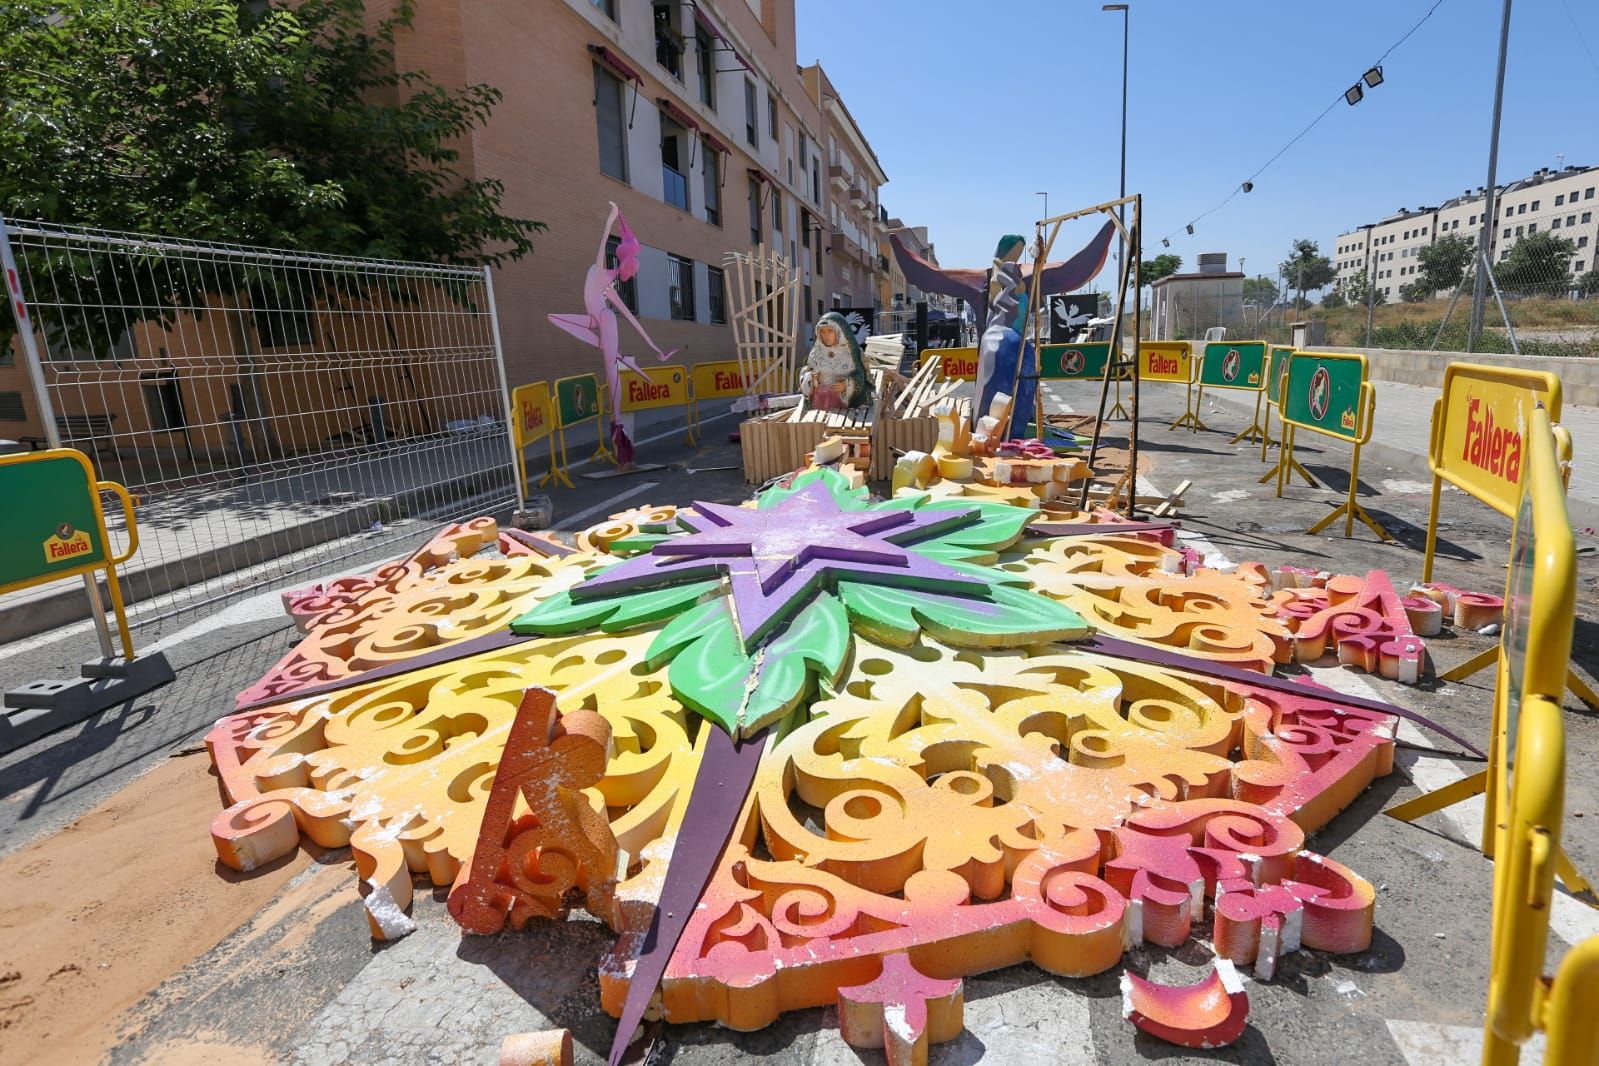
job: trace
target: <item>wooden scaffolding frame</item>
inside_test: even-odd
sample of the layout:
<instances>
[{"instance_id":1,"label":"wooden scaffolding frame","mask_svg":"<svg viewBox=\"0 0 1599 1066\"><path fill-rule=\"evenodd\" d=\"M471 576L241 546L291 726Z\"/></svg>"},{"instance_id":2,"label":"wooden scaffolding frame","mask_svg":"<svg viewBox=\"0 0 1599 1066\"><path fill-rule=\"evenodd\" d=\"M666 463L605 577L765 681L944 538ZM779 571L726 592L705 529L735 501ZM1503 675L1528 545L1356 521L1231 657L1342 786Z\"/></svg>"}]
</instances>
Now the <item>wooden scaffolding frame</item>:
<instances>
[{"instance_id":1,"label":"wooden scaffolding frame","mask_svg":"<svg viewBox=\"0 0 1599 1066\"><path fill-rule=\"evenodd\" d=\"M1140 288L1141 229L1142 194L1134 194L1038 221L1035 226L1034 267L1031 277L1029 310L1034 353L1041 353L1043 316L1040 310L1043 269L1064 223L1093 214L1103 214L1114 224L1125 241L1126 252L1121 267L1110 350L1106 360L1095 426L1087 462L1092 467L1098 452L1103 426L1113 412L1106 413L1113 379L1117 383L1116 408L1121 409L1120 386L1123 373L1130 382L1128 469L1112 490L1107 505L1114 507L1125 485L1126 515L1132 518L1137 498L1136 483L1137 475L1140 383L1139 358L1141 325ZM1133 295L1131 356L1121 345L1122 325L1129 286ZM1041 436L1045 430L1042 383L1036 391L1035 421ZM1132 208L1131 224L1125 224L1115 210L1130 204ZM1084 479L1080 506L1086 510L1092 479Z\"/></svg>"},{"instance_id":2,"label":"wooden scaffolding frame","mask_svg":"<svg viewBox=\"0 0 1599 1066\"><path fill-rule=\"evenodd\" d=\"M755 396L762 393L789 392L797 387L796 369L801 272L777 252L767 250L763 244L752 253L731 252L724 255L724 273L732 281L728 292L730 317L745 396Z\"/></svg>"}]
</instances>

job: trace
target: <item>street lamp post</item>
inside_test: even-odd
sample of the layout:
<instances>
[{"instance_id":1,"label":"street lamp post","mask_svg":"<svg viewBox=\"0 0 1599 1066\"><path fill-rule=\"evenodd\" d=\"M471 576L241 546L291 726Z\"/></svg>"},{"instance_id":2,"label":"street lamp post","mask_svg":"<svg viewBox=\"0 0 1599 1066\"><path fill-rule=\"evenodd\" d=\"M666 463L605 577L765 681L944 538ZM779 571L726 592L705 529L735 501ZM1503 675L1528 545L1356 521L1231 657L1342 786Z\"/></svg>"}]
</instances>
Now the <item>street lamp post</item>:
<instances>
[{"instance_id":1,"label":"street lamp post","mask_svg":"<svg viewBox=\"0 0 1599 1066\"><path fill-rule=\"evenodd\" d=\"M1103 5L1101 10L1122 13L1124 22L1123 45L1121 140L1119 197L1125 198L1126 192L1127 99L1128 79L1128 60L1129 6L1125 3ZM1123 269L1126 252L1125 217L1125 203L1117 207L1119 224L1117 267L1119 278ZM1118 307L1123 294L1118 293Z\"/></svg>"},{"instance_id":2,"label":"street lamp post","mask_svg":"<svg viewBox=\"0 0 1599 1066\"><path fill-rule=\"evenodd\" d=\"M1048 191L1041 191L1036 193L1034 194L1043 197L1043 216L1046 220L1049 218L1048 203Z\"/></svg>"}]
</instances>

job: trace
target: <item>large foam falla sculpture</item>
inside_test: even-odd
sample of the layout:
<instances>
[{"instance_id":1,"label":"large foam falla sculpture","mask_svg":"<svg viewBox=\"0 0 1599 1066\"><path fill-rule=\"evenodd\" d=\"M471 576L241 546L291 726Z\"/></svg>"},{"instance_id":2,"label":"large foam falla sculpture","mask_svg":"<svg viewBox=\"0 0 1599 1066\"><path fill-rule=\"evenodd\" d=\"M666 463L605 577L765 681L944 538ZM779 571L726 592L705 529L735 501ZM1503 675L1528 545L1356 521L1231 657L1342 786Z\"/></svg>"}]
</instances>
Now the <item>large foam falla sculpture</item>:
<instances>
[{"instance_id":1,"label":"large foam falla sculpture","mask_svg":"<svg viewBox=\"0 0 1599 1066\"><path fill-rule=\"evenodd\" d=\"M478 523L452 527L410 561L292 600L306 637L207 738L230 801L211 829L223 862L245 870L297 846L299 837L354 848L375 936L404 935L414 874L451 887L450 908L468 931L527 930L580 904L619 934L599 977L603 1006L624 1019L619 1047L645 1008L670 1020L758 1028L791 1009L837 1004L847 1036L907 1063L959 1030L959 977L1023 961L1068 978L1105 972L1140 942L1177 946L1201 929L1216 945L1219 983L1182 991L1130 983L1131 1018L1203 1041L1243 1028L1226 967L1251 966L1263 976L1294 946L1353 953L1370 943L1374 891L1358 874L1305 848L1307 838L1392 765L1393 718L1346 696L1269 678L1271 663L1293 658L1296 634L1261 566L1224 574L1193 567L1180 551L1135 534L1030 536L1038 511L968 498L911 494L876 503L834 471L793 476L748 504L636 509L579 535L575 549Z\"/></svg>"}]
</instances>

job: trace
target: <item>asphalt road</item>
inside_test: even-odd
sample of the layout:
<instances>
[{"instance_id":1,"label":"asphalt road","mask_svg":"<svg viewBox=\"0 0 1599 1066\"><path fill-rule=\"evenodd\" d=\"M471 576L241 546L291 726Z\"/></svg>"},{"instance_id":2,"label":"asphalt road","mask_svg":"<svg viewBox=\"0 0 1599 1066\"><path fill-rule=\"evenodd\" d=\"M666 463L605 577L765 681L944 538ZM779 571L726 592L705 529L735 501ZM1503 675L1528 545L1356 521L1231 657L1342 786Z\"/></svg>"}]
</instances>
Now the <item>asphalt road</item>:
<instances>
[{"instance_id":1,"label":"asphalt road","mask_svg":"<svg viewBox=\"0 0 1599 1066\"><path fill-rule=\"evenodd\" d=\"M1468 804L1408 826L1380 816L1383 807L1477 768L1406 748L1399 766L1310 842L1377 885L1376 933L1371 951L1350 957L1303 951L1285 957L1272 984L1250 983L1251 1027L1236 1046L1215 1052L1186 1052L1139 1034L1123 1021L1116 972L1087 980L1060 980L1026 965L966 979L966 1033L932 1052L933 1063L1034 1062L1114 1064L1142 1062L1437 1064L1473 1061L1485 992L1491 866L1471 847L1482 808ZM415 935L377 947L367 937L347 851L325 855L286 888L327 904L262 915L187 966L132 1011L111 1062L168 1062L198 1042L249 1049L243 1059L309 1063L492 1062L505 1034L560 1025L573 1029L582 1063L602 1060L613 1025L599 1010L594 966L610 942L608 930L582 917L520 934L462 939L435 893L417 896ZM1225 443L1243 424L1227 406L1205 412L1215 431L1196 434L1164 428L1182 408L1178 389L1145 386L1147 482L1164 490L1191 478L1182 524L1195 546L1227 557L1356 573L1382 567L1401 589L1419 574L1428 490L1411 474L1367 461L1361 472L1365 505L1400 541L1384 546L1358 527L1353 540L1301 532L1342 498L1348 452L1304 444L1300 456L1330 490L1292 489L1284 501L1259 484L1258 449ZM64 826L163 760L192 749L233 698L287 650L294 638L273 597L257 597L167 637L178 680L163 690L0 759L0 856ZM744 492L738 458L725 421L710 424L699 449L668 438L648 445L641 457L671 468L557 492L557 524L579 528L632 504L738 500ZM832 1010L794 1012L756 1034L695 1025L666 1029L663 1063L881 1063L842 1044ZM1438 577L1463 588L1502 591L1509 524L1487 508L1454 495L1443 527ZM1487 736L1492 676L1406 688L1333 669L1316 671L1319 680L1402 703L1474 739ZM1599 872L1599 784L1579 770L1599 757L1599 716L1568 700L1568 849L1581 869ZM74 667L86 645L79 634L7 650L0 681L24 680ZM1194 941L1176 952L1149 948L1128 953L1127 968L1176 984L1198 980L1208 965L1209 949ZM1592 554L1583 556L1575 663L1591 675L1599 666L1599 574ZM1553 949L1599 931L1599 913L1565 897L1555 905ZM1475 634L1431 641L1435 667L1443 670L1492 642ZM1064 397L1082 411L1094 403L1088 388L1072 387ZM1400 738L1424 747L1438 742L1406 728ZM173 833L206 833L203 825L173 826Z\"/></svg>"}]
</instances>

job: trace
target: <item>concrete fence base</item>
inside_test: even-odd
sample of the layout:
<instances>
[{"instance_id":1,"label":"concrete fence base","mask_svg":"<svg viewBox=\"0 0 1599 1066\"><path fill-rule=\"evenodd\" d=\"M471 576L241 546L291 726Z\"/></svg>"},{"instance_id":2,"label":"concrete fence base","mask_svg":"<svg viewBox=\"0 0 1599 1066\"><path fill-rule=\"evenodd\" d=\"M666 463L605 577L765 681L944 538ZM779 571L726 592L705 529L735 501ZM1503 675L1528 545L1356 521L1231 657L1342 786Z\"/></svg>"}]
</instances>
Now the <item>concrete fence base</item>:
<instances>
[{"instance_id":1,"label":"concrete fence base","mask_svg":"<svg viewBox=\"0 0 1599 1066\"><path fill-rule=\"evenodd\" d=\"M1565 402L1584 405L1599 405L1599 347L1595 351L1595 358L1522 356L1480 353L1348 347L1316 346L1316 350L1364 354L1367 358L1370 376L1373 380L1439 388L1442 384L1445 369L1450 363L1467 362L1510 368L1553 372L1561 379Z\"/></svg>"}]
</instances>

